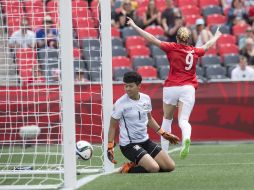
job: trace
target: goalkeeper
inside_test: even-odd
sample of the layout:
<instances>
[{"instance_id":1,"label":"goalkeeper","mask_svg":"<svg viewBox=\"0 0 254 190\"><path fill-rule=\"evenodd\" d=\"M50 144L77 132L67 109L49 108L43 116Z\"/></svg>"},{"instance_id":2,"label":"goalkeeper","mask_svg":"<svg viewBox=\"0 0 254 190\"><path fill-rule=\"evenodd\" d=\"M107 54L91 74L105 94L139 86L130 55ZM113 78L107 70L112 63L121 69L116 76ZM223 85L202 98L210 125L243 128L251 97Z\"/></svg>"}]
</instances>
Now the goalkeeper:
<instances>
[{"instance_id":1,"label":"goalkeeper","mask_svg":"<svg viewBox=\"0 0 254 190\"><path fill-rule=\"evenodd\" d=\"M120 173L136 173L159 172L169 172L174 170L175 164L171 157L156 144L149 139L147 131L147 125L151 127L160 135L167 139L170 143L175 144L179 143L179 138L163 130L154 119L151 114L152 109L150 97L147 95L140 92L142 78L137 72L129 72L124 75L123 80L125 84L124 88L126 93L116 101L111 118L108 137L109 138L108 147L108 158L112 163L116 164L116 160L114 158L114 143L116 127L117 127L119 122L120 131L119 142L121 151L126 158L132 162L124 164L121 168Z\"/></svg>"}]
</instances>

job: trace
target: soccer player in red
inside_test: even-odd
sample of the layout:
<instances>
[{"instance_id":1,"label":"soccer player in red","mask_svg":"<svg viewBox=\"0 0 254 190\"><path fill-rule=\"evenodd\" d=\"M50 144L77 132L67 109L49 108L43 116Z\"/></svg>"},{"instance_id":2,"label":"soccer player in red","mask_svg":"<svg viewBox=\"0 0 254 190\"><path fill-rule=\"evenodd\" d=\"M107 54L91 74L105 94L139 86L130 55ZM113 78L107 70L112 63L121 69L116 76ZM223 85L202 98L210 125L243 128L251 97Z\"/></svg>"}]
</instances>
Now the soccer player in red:
<instances>
[{"instance_id":1,"label":"soccer player in red","mask_svg":"<svg viewBox=\"0 0 254 190\"><path fill-rule=\"evenodd\" d=\"M213 38L201 47L198 48L188 45L189 39L191 35L190 31L185 27L180 27L177 32L177 43L171 42L163 42L161 41L151 34L143 30L134 23L132 19L128 18L127 24L132 27L142 36L150 43L159 47L164 51L165 51L170 64L170 69L168 77L165 81L163 91L163 109L164 115L163 117L162 128L166 131L170 133L171 131L171 126L175 109L178 107L178 123L182 131L182 148L180 154L180 158L184 158L188 155L189 151L191 132L191 126L189 122L189 118L194 105L195 99L195 90L198 85L196 75L196 65L199 57L203 56L208 49L214 45L221 35L221 33L218 28ZM161 139L162 150L168 151L168 143L163 139Z\"/></svg>"}]
</instances>

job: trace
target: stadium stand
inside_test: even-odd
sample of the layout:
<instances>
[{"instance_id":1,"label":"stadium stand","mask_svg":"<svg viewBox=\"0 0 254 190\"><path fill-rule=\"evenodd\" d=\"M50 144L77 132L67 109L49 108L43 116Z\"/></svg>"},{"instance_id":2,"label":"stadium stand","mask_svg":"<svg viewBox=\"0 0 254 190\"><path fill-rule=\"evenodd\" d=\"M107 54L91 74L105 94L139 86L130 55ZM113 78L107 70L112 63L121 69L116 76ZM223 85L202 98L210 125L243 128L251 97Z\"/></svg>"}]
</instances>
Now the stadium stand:
<instances>
[{"instance_id":1,"label":"stadium stand","mask_svg":"<svg viewBox=\"0 0 254 190\"><path fill-rule=\"evenodd\" d=\"M121 38L117 37L112 37L112 46L118 46L123 47L124 45L123 44L123 40Z\"/></svg>"},{"instance_id":2,"label":"stadium stand","mask_svg":"<svg viewBox=\"0 0 254 190\"><path fill-rule=\"evenodd\" d=\"M114 71L113 76L115 81L122 81L123 77L126 72L132 71L132 69L127 67L117 67L119 68L115 68Z\"/></svg>"},{"instance_id":3,"label":"stadium stand","mask_svg":"<svg viewBox=\"0 0 254 190\"><path fill-rule=\"evenodd\" d=\"M165 80L168 76L169 71L170 67L171 66L163 66L159 68L159 75L160 79Z\"/></svg>"},{"instance_id":4,"label":"stadium stand","mask_svg":"<svg viewBox=\"0 0 254 190\"><path fill-rule=\"evenodd\" d=\"M227 71L226 73L226 68L221 66L222 65L212 65L208 67L206 67L205 74L206 72L206 77L209 79L224 79L228 77L226 77Z\"/></svg>"},{"instance_id":5,"label":"stadium stand","mask_svg":"<svg viewBox=\"0 0 254 190\"><path fill-rule=\"evenodd\" d=\"M130 59L128 57L122 56L116 56L112 58L112 66L113 70L118 67L127 67L131 68L132 67L132 63Z\"/></svg>"},{"instance_id":6,"label":"stadium stand","mask_svg":"<svg viewBox=\"0 0 254 190\"><path fill-rule=\"evenodd\" d=\"M133 67L136 71L139 67L148 66L154 66L154 60L150 57L133 57L132 61L133 63Z\"/></svg>"},{"instance_id":7,"label":"stadium stand","mask_svg":"<svg viewBox=\"0 0 254 190\"><path fill-rule=\"evenodd\" d=\"M232 66L239 62L239 51L238 42L241 37L244 36L247 28L252 27L248 24L237 24L233 26L231 30L227 23L227 12L221 5L219 0L196 0L192 1L186 0L174 0L175 7L179 7L185 20L185 26L192 28L198 18L204 18L206 25L214 35L218 25L221 25L220 31L224 34L218 41L217 46L210 49L200 61L201 65L197 69L199 74L201 69L205 74L204 69L210 65L220 65L228 69ZM111 27L112 40L113 70L115 73L117 67L124 67L137 69L137 65L141 65L139 60L150 60L143 64L144 65L154 66L157 71L159 79L164 79L161 68L169 65L164 52L157 47L153 46L148 47L146 41L134 30L130 27L126 27L122 29ZM74 59L84 59L84 68L89 69L95 69L100 62L97 58L99 54L100 43L98 37L98 24L96 20L99 16L94 9L90 7L86 1L73 1L72 13L74 18L73 21L73 29L77 43L73 51ZM56 1L51 0L46 3L40 0L34 1L22 1L14 0L12 1L2 0L1 5L4 16L4 22L8 29L6 31L9 36L20 27L21 15L25 15L29 19L30 28L34 31L42 26L44 16L50 15L56 26L57 22L57 14L58 5ZM36 62L44 67L53 60L58 59L58 55L57 50L50 51L40 50L36 53ZM167 41L168 39L162 27L158 25L156 26L149 26L144 29L159 38L160 40ZM141 0L137 5L136 14L140 20L147 8L149 0ZM166 6L165 0L154 0L157 7L161 12ZM120 1L116 1L113 6L112 10L113 12L120 7ZM96 7L97 1L93 1L91 6ZM207 77L203 74L199 76Z\"/></svg>"},{"instance_id":8,"label":"stadium stand","mask_svg":"<svg viewBox=\"0 0 254 190\"><path fill-rule=\"evenodd\" d=\"M221 61L220 57L216 55L206 55L200 58L202 59L200 60L201 64L203 67L207 67L213 65L219 65Z\"/></svg>"},{"instance_id":9,"label":"stadium stand","mask_svg":"<svg viewBox=\"0 0 254 190\"><path fill-rule=\"evenodd\" d=\"M154 67L150 66L142 66L138 68L137 71L141 76L142 76L143 80L153 80L157 79L157 71Z\"/></svg>"}]
</instances>

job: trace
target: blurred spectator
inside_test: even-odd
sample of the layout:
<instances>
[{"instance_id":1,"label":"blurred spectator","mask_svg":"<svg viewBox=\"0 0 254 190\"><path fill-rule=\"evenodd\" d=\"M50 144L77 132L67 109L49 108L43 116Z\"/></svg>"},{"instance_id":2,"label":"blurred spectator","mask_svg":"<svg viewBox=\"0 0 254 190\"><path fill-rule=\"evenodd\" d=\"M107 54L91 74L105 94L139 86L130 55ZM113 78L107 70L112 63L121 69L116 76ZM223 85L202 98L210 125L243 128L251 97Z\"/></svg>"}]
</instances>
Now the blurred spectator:
<instances>
[{"instance_id":1,"label":"blurred spectator","mask_svg":"<svg viewBox=\"0 0 254 190\"><path fill-rule=\"evenodd\" d=\"M213 37L212 33L211 32L208 28L205 28L205 23L203 19L201 18L200 18L196 20L196 26L194 30L192 31L193 39L194 43L196 47L201 47L203 45Z\"/></svg>"},{"instance_id":2,"label":"blurred spectator","mask_svg":"<svg viewBox=\"0 0 254 190\"><path fill-rule=\"evenodd\" d=\"M146 12L143 17L143 21L144 27L145 27L152 25L160 25L161 23L161 14L156 7L155 2L152 0L151 0L148 5L147 11Z\"/></svg>"},{"instance_id":3,"label":"blurred spectator","mask_svg":"<svg viewBox=\"0 0 254 190\"><path fill-rule=\"evenodd\" d=\"M88 81L86 77L85 78L85 73L84 69L82 69L76 68L75 71L75 82L78 83L83 83Z\"/></svg>"},{"instance_id":4,"label":"blurred spectator","mask_svg":"<svg viewBox=\"0 0 254 190\"><path fill-rule=\"evenodd\" d=\"M173 26L174 20L174 6L172 0L166 0L166 5L167 5L166 9L162 12L161 18L162 26L166 34L167 33L168 35L169 31L169 28L172 24Z\"/></svg>"},{"instance_id":5,"label":"blurred spectator","mask_svg":"<svg viewBox=\"0 0 254 190\"><path fill-rule=\"evenodd\" d=\"M39 29L36 33L37 43L37 47L40 48L48 48L46 47L52 48L56 48L58 43L57 37L58 33L56 29L57 28L53 28L53 21L51 17L50 16L46 16L43 22L44 28Z\"/></svg>"},{"instance_id":6,"label":"blurred spectator","mask_svg":"<svg viewBox=\"0 0 254 190\"><path fill-rule=\"evenodd\" d=\"M247 38L245 41L245 45L243 49L240 52L240 54L246 57L247 59L247 61L249 65L253 65L254 67L254 40L251 38Z\"/></svg>"},{"instance_id":7,"label":"blurred spectator","mask_svg":"<svg viewBox=\"0 0 254 190\"><path fill-rule=\"evenodd\" d=\"M35 46L36 39L35 37L35 33L33 31L29 30L29 26L28 21L27 19L22 19L20 29L14 32L13 33L10 38L9 41L9 47L13 49L20 48L34 48Z\"/></svg>"},{"instance_id":8,"label":"blurred spectator","mask_svg":"<svg viewBox=\"0 0 254 190\"><path fill-rule=\"evenodd\" d=\"M246 30L245 35L240 37L238 44L239 49L243 49L244 45L245 47L245 42L247 38L252 38L254 41L254 29L252 27L248 27Z\"/></svg>"},{"instance_id":9,"label":"blurred spectator","mask_svg":"<svg viewBox=\"0 0 254 190\"><path fill-rule=\"evenodd\" d=\"M225 9L229 8L232 2L232 0L221 0L221 4L223 8L224 9Z\"/></svg>"},{"instance_id":10,"label":"blurred spectator","mask_svg":"<svg viewBox=\"0 0 254 190\"><path fill-rule=\"evenodd\" d=\"M136 18L135 12L132 8L131 1L129 0L123 0L119 12L116 12L115 16L114 14L114 21L115 23L111 25L118 27L119 28L121 28L128 27L127 22L126 16L127 17L129 17L133 19L134 20L136 20Z\"/></svg>"},{"instance_id":11,"label":"blurred spectator","mask_svg":"<svg viewBox=\"0 0 254 190\"><path fill-rule=\"evenodd\" d=\"M168 4L169 5L167 9L162 13L162 24L165 32L168 37L170 42L176 42L176 38L177 30L184 24L183 19L181 12L178 8L175 8L171 9L172 5ZM171 1L171 0L167 0L167 2L172 2ZM171 14L171 10L173 14L172 16Z\"/></svg>"},{"instance_id":12,"label":"blurred spectator","mask_svg":"<svg viewBox=\"0 0 254 190\"><path fill-rule=\"evenodd\" d=\"M249 24L253 26L254 28L254 6L251 6L249 9L248 14Z\"/></svg>"},{"instance_id":13,"label":"blurred spectator","mask_svg":"<svg viewBox=\"0 0 254 190\"><path fill-rule=\"evenodd\" d=\"M51 72L51 80L49 81L53 82L57 82L60 81L61 72L60 69L56 68L52 68L50 72Z\"/></svg>"},{"instance_id":14,"label":"blurred spectator","mask_svg":"<svg viewBox=\"0 0 254 190\"><path fill-rule=\"evenodd\" d=\"M239 65L234 69L232 70L231 77L232 80L237 80L241 81L246 80L254 80L254 69L251 67L247 65L247 61L246 57L242 56L241 55Z\"/></svg>"},{"instance_id":15,"label":"blurred spectator","mask_svg":"<svg viewBox=\"0 0 254 190\"><path fill-rule=\"evenodd\" d=\"M132 9L135 10L137 9L138 5L138 4L137 0L131 0Z\"/></svg>"},{"instance_id":16,"label":"blurred spectator","mask_svg":"<svg viewBox=\"0 0 254 190\"><path fill-rule=\"evenodd\" d=\"M248 21L248 16L246 8L244 5L244 4L243 0L233 0L231 4L231 6L228 13L228 24L230 28L234 25L236 24L247 23Z\"/></svg>"}]
</instances>

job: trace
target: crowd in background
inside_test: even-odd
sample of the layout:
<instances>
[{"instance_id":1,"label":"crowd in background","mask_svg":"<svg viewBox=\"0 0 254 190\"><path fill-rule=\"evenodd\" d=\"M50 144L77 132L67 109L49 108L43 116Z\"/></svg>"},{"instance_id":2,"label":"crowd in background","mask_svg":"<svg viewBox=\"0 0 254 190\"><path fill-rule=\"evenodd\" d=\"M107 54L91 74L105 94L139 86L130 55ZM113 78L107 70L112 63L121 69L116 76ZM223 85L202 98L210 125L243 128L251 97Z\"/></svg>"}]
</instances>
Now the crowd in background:
<instances>
[{"instance_id":1,"label":"crowd in background","mask_svg":"<svg viewBox=\"0 0 254 190\"><path fill-rule=\"evenodd\" d=\"M175 6L176 1L172 0L165 0L166 6L163 11L159 11L155 4L155 0L150 0L146 11L142 15L138 15L138 2L141 2L143 0L111 0L112 10L112 27L120 28L120 30L126 27L126 17L132 18L140 27L145 28L152 25L160 25L164 30L165 36L166 34L168 42L176 42L176 33L179 27L186 25L185 19L179 7ZM241 24L248 24L249 26L246 30L245 34L240 36L238 39L237 44L239 48L240 55L246 58L248 68L254 66L254 0L220 0L220 4L227 19L226 25L232 33L232 29L234 25ZM206 26L205 18L198 18L195 23L195 25L188 27L192 33L192 39L190 39L190 44L194 46L199 47L206 43L213 35L210 27ZM116 4L120 5L118 8L114 8ZM245 67L240 67L244 70L245 70ZM253 77L248 79L254 79Z\"/></svg>"},{"instance_id":2,"label":"crowd in background","mask_svg":"<svg viewBox=\"0 0 254 190\"><path fill-rule=\"evenodd\" d=\"M127 17L132 18L140 27L145 28L152 26L160 26L164 29L164 34L167 38L165 39L170 42L176 42L176 33L179 28L186 25L186 20L181 10L176 4L176 0L165 0L165 6L163 10L156 6L156 0L150 0L145 10L141 14L139 10L139 5L145 0L111 0L111 22L112 28L116 28L121 31L126 27L128 27L126 23ZM249 26L244 34L237 37L237 44L241 57L238 68L243 72L247 72L246 68L248 68L248 73L251 72L254 65L254 0L220 0L220 4L227 19L225 24L231 32L233 27L238 24L248 24ZM20 48L33 48L37 50L44 49L58 49L58 34L57 25L50 15L46 15L41 23L43 27L33 30L29 27L28 20L25 18L21 20L20 28L12 33L9 38L9 46L11 50L15 55L15 49ZM213 37L212 29L206 25L206 19L202 17L195 20L195 25L188 26L193 35L190 40L190 44L197 47L201 46ZM76 70L80 74L76 78L77 81L86 81L83 68ZM56 76L55 79L59 78L59 71L52 70L52 75ZM250 75L244 73L242 79L254 79L254 78L248 77ZM34 73L41 74L39 67L34 68ZM83 0L88 2L89 6L94 0ZM242 66L241 62L246 62L246 66ZM43 3L48 3L54 0L48 0ZM75 30L74 32L74 38L75 36Z\"/></svg>"}]
</instances>

